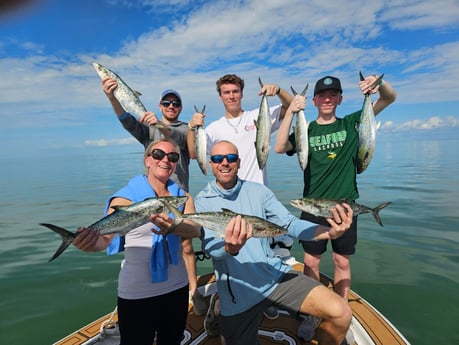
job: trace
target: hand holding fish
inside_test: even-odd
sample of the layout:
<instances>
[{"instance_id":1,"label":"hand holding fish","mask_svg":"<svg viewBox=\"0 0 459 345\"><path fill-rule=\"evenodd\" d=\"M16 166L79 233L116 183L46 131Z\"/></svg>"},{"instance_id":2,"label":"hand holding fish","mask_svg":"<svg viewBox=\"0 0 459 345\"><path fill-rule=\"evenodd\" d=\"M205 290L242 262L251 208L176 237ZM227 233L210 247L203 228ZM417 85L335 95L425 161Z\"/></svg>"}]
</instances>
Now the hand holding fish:
<instances>
[{"instance_id":1,"label":"hand holding fish","mask_svg":"<svg viewBox=\"0 0 459 345\"><path fill-rule=\"evenodd\" d=\"M238 214L235 218L234 216L227 225L226 229L225 238L225 251L232 255L237 255L239 251L244 245L248 239L252 237L252 231L253 229L252 224L248 224L242 216Z\"/></svg>"},{"instance_id":2,"label":"hand holding fish","mask_svg":"<svg viewBox=\"0 0 459 345\"><path fill-rule=\"evenodd\" d=\"M178 225L174 225L174 220L168 215L164 213L160 213L156 214L152 214L150 217L151 222L155 224L160 230L159 231L154 228L151 229L152 232L159 235L166 235L170 232L174 230L174 228Z\"/></svg>"},{"instance_id":3,"label":"hand holding fish","mask_svg":"<svg viewBox=\"0 0 459 345\"><path fill-rule=\"evenodd\" d=\"M316 228L314 239L317 241L322 240L335 239L343 235L350 227L352 223L353 219L353 211L350 205L344 203L337 204L333 207L329 208L329 212L331 213L332 217L326 217L327 222L331 225L331 227L320 225Z\"/></svg>"},{"instance_id":4,"label":"hand holding fish","mask_svg":"<svg viewBox=\"0 0 459 345\"><path fill-rule=\"evenodd\" d=\"M191 128L195 128L204 126L204 120L206 115L202 112L198 112L196 110L189 122L189 127Z\"/></svg>"},{"instance_id":5,"label":"hand holding fish","mask_svg":"<svg viewBox=\"0 0 459 345\"><path fill-rule=\"evenodd\" d=\"M260 96L266 93L266 96L275 96L279 94L280 90L281 90L279 86L275 84L266 84L261 87L261 89L258 95Z\"/></svg>"},{"instance_id":6,"label":"hand holding fish","mask_svg":"<svg viewBox=\"0 0 459 345\"><path fill-rule=\"evenodd\" d=\"M336 207L329 209L333 216L332 218L327 218L327 222L331 225L331 229L328 230L328 234L331 239L335 239L339 237L345 233L350 227L352 223L353 219L353 211L350 205L346 203L342 203L335 206Z\"/></svg>"},{"instance_id":7,"label":"hand holding fish","mask_svg":"<svg viewBox=\"0 0 459 345\"><path fill-rule=\"evenodd\" d=\"M292 102L291 102L289 107L287 110L286 114L294 114L299 112L300 111L305 109L306 107L306 99L307 97L298 94L294 96Z\"/></svg>"},{"instance_id":8,"label":"hand holding fish","mask_svg":"<svg viewBox=\"0 0 459 345\"><path fill-rule=\"evenodd\" d=\"M375 75L370 75L363 79L361 79L358 85L363 95L377 93L381 85L380 83L382 80L383 75L379 77Z\"/></svg>"},{"instance_id":9,"label":"hand holding fish","mask_svg":"<svg viewBox=\"0 0 459 345\"><path fill-rule=\"evenodd\" d=\"M115 98L114 94L114 90L117 88L118 84L116 80L109 77L104 77L102 80L102 88L103 92L107 95L108 98Z\"/></svg>"},{"instance_id":10,"label":"hand holding fish","mask_svg":"<svg viewBox=\"0 0 459 345\"><path fill-rule=\"evenodd\" d=\"M139 121L148 125L151 126L157 125L159 123L159 119L158 119L156 114L152 112L146 112L141 116Z\"/></svg>"},{"instance_id":11,"label":"hand holding fish","mask_svg":"<svg viewBox=\"0 0 459 345\"><path fill-rule=\"evenodd\" d=\"M77 235L73 241L73 244L79 249L85 252L92 252L102 250L96 247L99 239L100 234L99 231L95 230L85 227L79 227L77 230Z\"/></svg>"}]
</instances>

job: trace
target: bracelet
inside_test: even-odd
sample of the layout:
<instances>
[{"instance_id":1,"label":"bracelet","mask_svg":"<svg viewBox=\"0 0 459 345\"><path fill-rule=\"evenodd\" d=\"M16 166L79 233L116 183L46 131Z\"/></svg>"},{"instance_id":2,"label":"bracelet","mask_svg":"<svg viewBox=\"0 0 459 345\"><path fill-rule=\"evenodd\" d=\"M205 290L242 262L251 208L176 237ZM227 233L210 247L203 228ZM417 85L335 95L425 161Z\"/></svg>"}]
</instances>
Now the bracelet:
<instances>
[{"instance_id":1,"label":"bracelet","mask_svg":"<svg viewBox=\"0 0 459 345\"><path fill-rule=\"evenodd\" d=\"M195 127L193 127L189 124L191 123L188 123L188 127L189 129L194 131L195 129Z\"/></svg>"},{"instance_id":2,"label":"bracelet","mask_svg":"<svg viewBox=\"0 0 459 345\"><path fill-rule=\"evenodd\" d=\"M277 96L280 92L281 89L278 85L277 88L276 94Z\"/></svg>"}]
</instances>

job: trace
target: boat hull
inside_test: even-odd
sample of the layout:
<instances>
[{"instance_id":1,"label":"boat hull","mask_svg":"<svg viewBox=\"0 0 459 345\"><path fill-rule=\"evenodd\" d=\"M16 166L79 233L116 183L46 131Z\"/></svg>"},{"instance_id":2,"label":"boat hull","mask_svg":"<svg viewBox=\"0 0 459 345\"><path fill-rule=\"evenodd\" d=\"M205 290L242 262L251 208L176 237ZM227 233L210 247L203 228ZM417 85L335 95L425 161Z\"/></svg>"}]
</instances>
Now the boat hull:
<instances>
[{"instance_id":1,"label":"boat hull","mask_svg":"<svg viewBox=\"0 0 459 345\"><path fill-rule=\"evenodd\" d=\"M410 344L397 329L379 312L369 303L353 291L350 291L349 302L353 312L351 327L355 338L355 345L405 345ZM106 345L119 344L119 337L116 325L117 319L116 310L92 322L86 326L55 343L55 345L78 345L101 344ZM314 339L310 342L306 342L297 337L298 320L290 316L286 311L279 309L280 318L273 320L264 317L259 329L260 344L264 345L271 344L283 344L287 345L306 344L318 344ZM181 345L220 345L220 337L209 337L203 327L204 316L195 316L192 305L190 302L187 325ZM199 289L205 298L208 306L210 296L216 289L214 274L210 273L199 277L198 282ZM325 275L321 275L321 282L332 289L332 280ZM303 271L303 264L295 263L292 268ZM112 325L107 327L102 326L105 324Z\"/></svg>"}]
</instances>

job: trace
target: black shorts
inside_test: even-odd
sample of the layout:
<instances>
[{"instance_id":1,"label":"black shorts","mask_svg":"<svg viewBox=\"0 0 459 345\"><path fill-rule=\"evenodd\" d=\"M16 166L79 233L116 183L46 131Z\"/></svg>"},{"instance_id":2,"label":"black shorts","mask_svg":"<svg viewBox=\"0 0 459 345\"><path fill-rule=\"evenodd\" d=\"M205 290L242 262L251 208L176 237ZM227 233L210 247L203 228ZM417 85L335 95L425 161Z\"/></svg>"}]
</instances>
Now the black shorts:
<instances>
[{"instance_id":1,"label":"black shorts","mask_svg":"<svg viewBox=\"0 0 459 345\"><path fill-rule=\"evenodd\" d=\"M343 255L352 255L356 252L357 236L357 217L353 217L353 221L351 225L349 230L344 233L343 235L336 239L331 241L333 252ZM320 255L326 252L328 240L322 240L318 241L299 241L302 245L305 252L312 255ZM324 217L318 217L308 213L302 211L300 218L314 223L319 224L326 226L331 226Z\"/></svg>"}]
</instances>

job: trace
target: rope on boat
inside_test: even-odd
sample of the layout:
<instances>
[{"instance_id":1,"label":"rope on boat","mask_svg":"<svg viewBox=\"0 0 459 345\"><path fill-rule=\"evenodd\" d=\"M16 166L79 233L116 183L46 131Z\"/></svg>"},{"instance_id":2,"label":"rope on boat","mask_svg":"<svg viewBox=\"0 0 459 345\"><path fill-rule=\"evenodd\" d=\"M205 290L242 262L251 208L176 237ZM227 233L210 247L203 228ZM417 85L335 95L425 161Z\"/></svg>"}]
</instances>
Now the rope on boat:
<instances>
[{"instance_id":1,"label":"rope on boat","mask_svg":"<svg viewBox=\"0 0 459 345\"><path fill-rule=\"evenodd\" d=\"M101 325L99 332L101 336L104 336L105 334L105 330L107 329L111 329L116 328L115 314L117 313L117 306L116 306L109 319L105 320Z\"/></svg>"}]
</instances>

